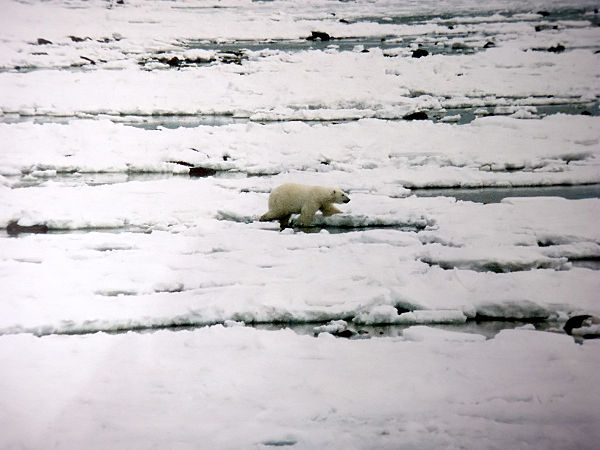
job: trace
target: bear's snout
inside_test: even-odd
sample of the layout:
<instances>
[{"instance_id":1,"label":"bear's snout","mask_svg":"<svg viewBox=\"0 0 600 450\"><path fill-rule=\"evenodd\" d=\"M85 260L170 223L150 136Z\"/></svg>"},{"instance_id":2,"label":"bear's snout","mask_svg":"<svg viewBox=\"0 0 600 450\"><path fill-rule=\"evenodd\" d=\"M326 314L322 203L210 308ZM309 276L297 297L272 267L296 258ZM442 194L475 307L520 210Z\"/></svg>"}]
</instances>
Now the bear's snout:
<instances>
[{"instance_id":1,"label":"bear's snout","mask_svg":"<svg viewBox=\"0 0 600 450\"><path fill-rule=\"evenodd\" d=\"M347 196L349 195L343 194L343 203L347 203L350 202L350 198Z\"/></svg>"}]
</instances>

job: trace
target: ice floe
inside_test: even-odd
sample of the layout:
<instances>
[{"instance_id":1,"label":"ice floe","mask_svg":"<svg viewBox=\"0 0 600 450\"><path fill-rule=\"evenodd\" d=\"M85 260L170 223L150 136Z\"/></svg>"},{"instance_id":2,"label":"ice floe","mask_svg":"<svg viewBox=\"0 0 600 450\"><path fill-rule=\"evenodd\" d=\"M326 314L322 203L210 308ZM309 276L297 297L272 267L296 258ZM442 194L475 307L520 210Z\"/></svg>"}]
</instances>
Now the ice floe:
<instances>
[{"instance_id":1,"label":"ice floe","mask_svg":"<svg viewBox=\"0 0 600 450\"><path fill-rule=\"evenodd\" d=\"M271 448L597 448L599 442L596 379L599 340L592 340L599 304L600 215L599 36L597 4L588 0L505 0L488 5L470 0L403 2L392 1L182 0L163 2L101 0L30 2L9 0L0 16L0 358L1 362L0 447L5 448ZM332 217L317 215L312 227L280 229L276 223L258 223L272 188L285 182L334 186L348 192L352 200ZM505 189L490 201L459 196L451 188ZM566 185L582 189L568 198Z\"/></svg>"}]
</instances>

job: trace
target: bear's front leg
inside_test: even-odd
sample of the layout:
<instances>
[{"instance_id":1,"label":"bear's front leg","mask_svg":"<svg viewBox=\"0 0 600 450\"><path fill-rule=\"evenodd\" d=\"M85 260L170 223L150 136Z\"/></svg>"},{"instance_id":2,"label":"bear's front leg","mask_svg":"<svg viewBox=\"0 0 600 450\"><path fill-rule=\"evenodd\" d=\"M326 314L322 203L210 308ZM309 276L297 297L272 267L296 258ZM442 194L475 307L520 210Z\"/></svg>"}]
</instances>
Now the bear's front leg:
<instances>
[{"instance_id":1,"label":"bear's front leg","mask_svg":"<svg viewBox=\"0 0 600 450\"><path fill-rule=\"evenodd\" d=\"M336 214L343 212L337 208L332 204L326 204L321 207L320 210L322 212L323 216L327 217Z\"/></svg>"},{"instance_id":2,"label":"bear's front leg","mask_svg":"<svg viewBox=\"0 0 600 450\"><path fill-rule=\"evenodd\" d=\"M311 226L314 215L319 208L319 204L307 204L302 207L300 217L300 225L306 227Z\"/></svg>"}]
</instances>

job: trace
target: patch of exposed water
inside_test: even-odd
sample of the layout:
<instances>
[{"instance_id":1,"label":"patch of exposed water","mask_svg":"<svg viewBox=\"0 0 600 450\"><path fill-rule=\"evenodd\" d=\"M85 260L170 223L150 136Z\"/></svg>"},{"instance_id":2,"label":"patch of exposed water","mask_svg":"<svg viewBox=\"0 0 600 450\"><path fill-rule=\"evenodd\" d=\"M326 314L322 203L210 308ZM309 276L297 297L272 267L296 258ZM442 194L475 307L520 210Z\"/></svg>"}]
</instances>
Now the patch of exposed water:
<instances>
[{"instance_id":1,"label":"patch of exposed water","mask_svg":"<svg viewBox=\"0 0 600 450\"><path fill-rule=\"evenodd\" d=\"M451 324L437 324L433 323L392 325L388 324L358 325L349 320L340 330L328 332L336 337L351 339L365 339L385 337L402 337L404 330L416 325L423 325L442 330L480 335L488 339L492 339L503 330L510 330L518 328L526 328L543 332L554 332L563 334L562 323L555 320L496 318L492 319L475 317L463 323ZM332 321L300 322L274 322L248 323L227 321L214 323L181 323L113 328L78 328L59 330L52 329L42 330L16 330L7 333L31 333L37 336L60 335L82 335L102 332L110 334L120 334L133 332L142 333L150 333L163 330L168 330L173 332L190 331L208 326L221 325L228 327L245 326L260 330L273 331L288 329L298 334L317 337Z\"/></svg>"},{"instance_id":2,"label":"patch of exposed water","mask_svg":"<svg viewBox=\"0 0 600 450\"><path fill-rule=\"evenodd\" d=\"M76 116L44 115L29 115L9 114L0 116L0 123L14 124L21 123L46 124L46 123L67 125L74 120L109 120L113 122L129 126L150 130L155 130L162 127L171 129L182 128L194 128L200 126L222 126L240 123L246 123L250 120L246 117L236 117L227 114L219 115L213 115L191 114L187 115L177 114L121 115L93 114L83 114Z\"/></svg>"},{"instance_id":3,"label":"patch of exposed water","mask_svg":"<svg viewBox=\"0 0 600 450\"><path fill-rule=\"evenodd\" d=\"M574 101L570 103L562 102L554 104L540 105L519 105L479 107L445 108L443 111L435 111L429 112L429 118L435 122L449 122L461 125L470 123L478 117L491 116L500 116L514 114L517 116L521 113L524 115L520 118L527 119L542 118L551 115L560 114L575 115L600 116L600 102L596 101L590 102L582 102Z\"/></svg>"},{"instance_id":4,"label":"patch of exposed water","mask_svg":"<svg viewBox=\"0 0 600 450\"><path fill-rule=\"evenodd\" d=\"M559 197L573 200L591 198L600 198L600 184L582 184L575 185L526 186L465 188L454 187L444 188L413 188L410 193L420 197L452 197L458 200L482 203L500 203L504 198L515 197ZM194 178L186 173L178 174L163 172L142 172L138 173L109 172L105 173L56 173L51 180L68 185L83 185L94 186L141 181L151 181L178 178ZM40 186L49 179L44 177L34 177L25 175L20 177L4 176L10 181L13 188ZM224 178L243 178L251 176L241 171L225 171L217 171L211 177Z\"/></svg>"},{"instance_id":5,"label":"patch of exposed water","mask_svg":"<svg viewBox=\"0 0 600 450\"><path fill-rule=\"evenodd\" d=\"M570 22L577 21L588 21L595 26L599 19L597 9L591 8L563 7L544 10L540 9L532 10L524 9L511 11L500 8L494 8L494 4L489 4L490 8L486 11L468 11L470 10L446 12L442 10L431 11L418 15L409 10L404 14L389 16L361 16L353 18L351 22L374 22L382 24L413 25L432 23L438 23L452 27L458 25L483 25L518 22L541 23L553 23L566 21Z\"/></svg>"},{"instance_id":6,"label":"patch of exposed water","mask_svg":"<svg viewBox=\"0 0 600 450\"><path fill-rule=\"evenodd\" d=\"M93 186L98 186L131 182L137 182L152 181L170 179L195 178L186 173L156 172L132 172L128 173L124 172L63 172L59 172L50 176L34 176L27 174L20 176L7 175L5 178L10 181L11 188L23 188L40 186L50 180L65 186L76 186L80 185ZM249 176L243 172L230 170L232 171L217 171L211 176L217 178L244 178Z\"/></svg>"},{"instance_id":7,"label":"patch of exposed water","mask_svg":"<svg viewBox=\"0 0 600 450\"><path fill-rule=\"evenodd\" d=\"M426 197L436 197L440 196L453 197L458 200L475 202L484 204L501 202L504 198L513 197L559 197L571 199L600 198L600 184L588 184L585 185L543 186L507 187L462 188L443 188L421 189L413 189L411 192L417 196Z\"/></svg>"},{"instance_id":8,"label":"patch of exposed water","mask_svg":"<svg viewBox=\"0 0 600 450\"><path fill-rule=\"evenodd\" d=\"M528 327L540 331L563 332L559 323L553 320L525 320L504 318L491 319L475 317L463 323L449 324L421 324L435 328L450 331L482 335L488 339L495 337L500 331L524 327ZM346 330L331 333L336 336L354 339L381 337L401 337L405 329L418 324L388 325L390 324L359 325L349 322ZM296 324L282 323L273 323L251 324L247 325L258 329L275 330L290 329L299 334L318 336L319 332L319 327L327 323L300 323Z\"/></svg>"},{"instance_id":9,"label":"patch of exposed water","mask_svg":"<svg viewBox=\"0 0 600 450\"><path fill-rule=\"evenodd\" d=\"M231 114L211 115L196 114L182 115L169 114L127 115L87 114L79 116L25 115L11 114L0 116L0 123L14 124L19 123L45 124L49 123L66 125L75 120L93 120L106 119L116 123L148 130L155 130L161 128L173 129L182 128L193 128L201 126L225 126L235 124L243 124L255 121L261 123L286 122L276 115L271 119L263 115L260 120L254 120L249 117L237 116ZM478 117L487 116L503 116L524 111L528 114L523 119L543 117L558 114L600 116L600 102L596 101L583 102L575 98L572 102L562 102L554 104L538 105L522 105L520 99L515 99L515 105L493 105L485 107L475 106L468 106L457 108L445 108L441 110L419 110L417 115L411 114L400 117L389 117L384 120L430 120L434 122L447 122L461 125L470 123ZM309 124L336 124L357 121L362 118L359 113L359 117L347 119L301 120L291 119L290 122L301 122ZM364 118L371 117L372 113L365 114Z\"/></svg>"}]
</instances>

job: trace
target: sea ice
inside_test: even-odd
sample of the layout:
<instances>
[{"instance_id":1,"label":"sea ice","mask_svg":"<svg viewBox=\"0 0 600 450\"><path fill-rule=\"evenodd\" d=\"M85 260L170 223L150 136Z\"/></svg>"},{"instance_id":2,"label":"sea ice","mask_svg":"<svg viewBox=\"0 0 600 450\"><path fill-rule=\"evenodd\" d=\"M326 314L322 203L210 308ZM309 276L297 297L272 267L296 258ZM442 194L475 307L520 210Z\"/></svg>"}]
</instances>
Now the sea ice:
<instances>
[{"instance_id":1,"label":"sea ice","mask_svg":"<svg viewBox=\"0 0 600 450\"><path fill-rule=\"evenodd\" d=\"M400 444L415 448L492 448L498 446L540 448L594 448L600 437L597 426L598 389L594 389L596 367L600 364L598 342L587 342L578 347L569 336L526 330L504 331L489 341L477 335L436 330L422 326L406 329L403 337L362 340L334 339L323 332L318 339L288 331L262 331L244 327L214 326L193 331L34 337L30 335L3 336L0 340L0 357L4 363L0 378L3 395L0 422L3 426L0 443L3 447L20 446L32 449L42 446L107 448L156 447L196 448L199 442L218 448L266 448L284 444L296 448L392 448Z\"/></svg>"},{"instance_id":2,"label":"sea ice","mask_svg":"<svg viewBox=\"0 0 600 450\"><path fill-rule=\"evenodd\" d=\"M0 16L0 230L0 361L0 448L271 448L476 448L595 449L600 441L597 378L599 340L576 341L561 329L570 314L599 314L600 199L596 198L510 197L489 205L445 196L421 197L418 189L567 186L600 183L598 5L590 0L505 0L488 5L472 1L311 1L183 0L165 2L88 0L82 3L60 0L36 3L9 0ZM260 223L271 189L285 181L332 186L348 191L351 201L334 217L316 216L313 228L279 230L276 223ZM481 321L502 327L529 326L483 333ZM190 178L190 168L206 176ZM428 56L412 58L419 48ZM363 339L340 339L355 333Z\"/></svg>"}]
</instances>

